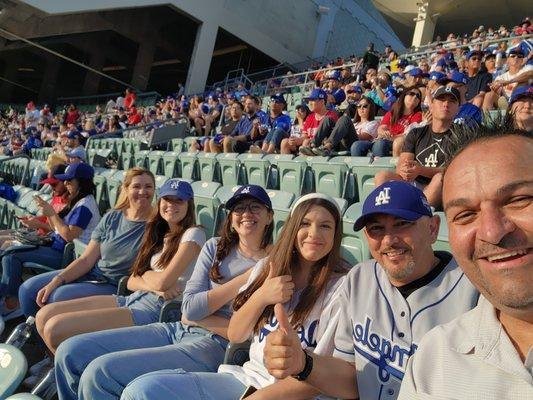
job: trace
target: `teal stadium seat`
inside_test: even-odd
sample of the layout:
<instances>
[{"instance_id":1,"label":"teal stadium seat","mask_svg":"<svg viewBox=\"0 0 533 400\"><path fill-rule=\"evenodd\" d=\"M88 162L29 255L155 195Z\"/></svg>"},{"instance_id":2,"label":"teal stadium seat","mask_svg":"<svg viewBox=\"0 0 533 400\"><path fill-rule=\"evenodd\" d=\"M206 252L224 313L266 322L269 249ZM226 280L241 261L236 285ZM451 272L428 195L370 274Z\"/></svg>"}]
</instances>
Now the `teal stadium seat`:
<instances>
[{"instance_id":1,"label":"teal stadium seat","mask_svg":"<svg viewBox=\"0 0 533 400\"><path fill-rule=\"evenodd\" d=\"M271 200L274 213L273 219L274 227L274 240L276 240L279 235L282 228L286 220L289 215L291 206L295 199L294 193L275 190L269 190L267 192Z\"/></svg>"},{"instance_id":2,"label":"teal stadium seat","mask_svg":"<svg viewBox=\"0 0 533 400\"><path fill-rule=\"evenodd\" d=\"M148 153L147 161L148 159L148 169L155 175L164 173L163 172L163 165L162 158L165 153L164 151L152 151Z\"/></svg>"},{"instance_id":3,"label":"teal stadium seat","mask_svg":"<svg viewBox=\"0 0 533 400\"><path fill-rule=\"evenodd\" d=\"M451 252L451 248L449 243L448 228L446 217L444 212L435 212L434 214L440 216L440 225L438 234L436 242L433 245L433 249L437 251L444 251Z\"/></svg>"},{"instance_id":4,"label":"teal stadium seat","mask_svg":"<svg viewBox=\"0 0 533 400\"><path fill-rule=\"evenodd\" d=\"M168 178L181 177L179 158L179 152L175 151L168 151L162 156L163 170L164 175L168 177Z\"/></svg>"},{"instance_id":5,"label":"teal stadium seat","mask_svg":"<svg viewBox=\"0 0 533 400\"><path fill-rule=\"evenodd\" d=\"M145 168L147 168L148 158L149 151L147 150L140 150L134 152L134 165L138 167Z\"/></svg>"},{"instance_id":6,"label":"teal stadium seat","mask_svg":"<svg viewBox=\"0 0 533 400\"><path fill-rule=\"evenodd\" d=\"M179 156L180 163L181 167L181 177L187 179L198 180L199 175L198 173L197 156L197 152L182 152Z\"/></svg>"},{"instance_id":7,"label":"teal stadium seat","mask_svg":"<svg viewBox=\"0 0 533 400\"><path fill-rule=\"evenodd\" d=\"M218 164L217 154L211 153L199 152L197 156L199 176L200 180L204 181L221 182L220 171L219 162Z\"/></svg>"},{"instance_id":8,"label":"teal stadium seat","mask_svg":"<svg viewBox=\"0 0 533 400\"><path fill-rule=\"evenodd\" d=\"M307 173L308 165L304 158L299 157L294 158L290 155L282 156L277 160L277 168L279 179L279 187L281 191L289 192L298 196L311 189L312 181Z\"/></svg>"},{"instance_id":9,"label":"teal stadium seat","mask_svg":"<svg viewBox=\"0 0 533 400\"><path fill-rule=\"evenodd\" d=\"M217 217L217 213L220 200L216 196L217 191L221 188L221 184L217 182L196 181L191 184L194 193L195 209L197 224L201 224L205 229L207 238L212 237L215 233L215 226Z\"/></svg>"},{"instance_id":10,"label":"teal stadium seat","mask_svg":"<svg viewBox=\"0 0 533 400\"><path fill-rule=\"evenodd\" d=\"M311 159L308 162L313 172L314 180L314 187L316 192L329 194L334 197L340 198L344 197L348 168L344 161L344 157L337 157L330 159L323 157L308 157Z\"/></svg>"},{"instance_id":11,"label":"teal stadium seat","mask_svg":"<svg viewBox=\"0 0 533 400\"><path fill-rule=\"evenodd\" d=\"M14 393L20 384L26 373L28 365L25 357L21 350L11 345L2 343L0 346L0 399L4 399Z\"/></svg>"},{"instance_id":12,"label":"teal stadium seat","mask_svg":"<svg viewBox=\"0 0 533 400\"><path fill-rule=\"evenodd\" d=\"M268 188L272 187L271 184L270 174L271 170L271 163L269 159L261 154L255 154L249 153L247 154L241 154L238 158L244 166L245 172L245 182L248 184L253 184L261 186L264 188Z\"/></svg>"},{"instance_id":13,"label":"teal stadium seat","mask_svg":"<svg viewBox=\"0 0 533 400\"><path fill-rule=\"evenodd\" d=\"M363 231L355 232L353 228L355 222L362 212L362 203L354 203L345 212L342 220L343 226L343 237L341 243L341 256L353 266L360 262L366 261L371 258L367 242L365 237Z\"/></svg>"},{"instance_id":14,"label":"teal stadium seat","mask_svg":"<svg viewBox=\"0 0 533 400\"><path fill-rule=\"evenodd\" d=\"M241 164L237 153L223 153L217 155L217 159L220 167L221 179L223 186L234 186L238 185L242 183Z\"/></svg>"}]
</instances>

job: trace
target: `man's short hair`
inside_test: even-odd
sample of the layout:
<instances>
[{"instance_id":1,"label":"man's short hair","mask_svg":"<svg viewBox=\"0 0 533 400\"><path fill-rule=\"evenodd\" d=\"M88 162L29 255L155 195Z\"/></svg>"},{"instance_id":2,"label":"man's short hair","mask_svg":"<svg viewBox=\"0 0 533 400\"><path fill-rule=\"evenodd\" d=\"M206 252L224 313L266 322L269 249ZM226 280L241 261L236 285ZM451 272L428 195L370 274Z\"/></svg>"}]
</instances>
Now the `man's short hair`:
<instances>
[{"instance_id":1,"label":"man's short hair","mask_svg":"<svg viewBox=\"0 0 533 400\"><path fill-rule=\"evenodd\" d=\"M257 104L255 105L260 105L261 103L261 99L260 101L259 97L253 95L250 95L246 96L246 97L252 100Z\"/></svg>"}]
</instances>

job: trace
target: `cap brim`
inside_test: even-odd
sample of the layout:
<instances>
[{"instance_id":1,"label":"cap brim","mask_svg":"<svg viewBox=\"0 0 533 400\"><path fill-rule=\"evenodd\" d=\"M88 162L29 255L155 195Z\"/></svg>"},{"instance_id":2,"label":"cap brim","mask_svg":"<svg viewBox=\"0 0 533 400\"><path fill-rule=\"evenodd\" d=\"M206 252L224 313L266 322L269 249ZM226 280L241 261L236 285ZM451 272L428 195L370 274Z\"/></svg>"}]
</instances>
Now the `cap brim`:
<instances>
[{"instance_id":1,"label":"cap brim","mask_svg":"<svg viewBox=\"0 0 533 400\"><path fill-rule=\"evenodd\" d=\"M56 174L58 175L54 175L54 179L55 178L61 181L70 180L74 178L73 176L66 174Z\"/></svg>"},{"instance_id":2,"label":"cap brim","mask_svg":"<svg viewBox=\"0 0 533 400\"><path fill-rule=\"evenodd\" d=\"M374 215L384 214L389 215L395 216L409 221L415 221L425 215L411 211L407 210L403 210L381 210L378 212L374 212L363 215L356 220L354 224L354 230L358 231L365 227L368 218Z\"/></svg>"},{"instance_id":3,"label":"cap brim","mask_svg":"<svg viewBox=\"0 0 533 400\"><path fill-rule=\"evenodd\" d=\"M231 211L231 210L235 204L242 200L246 198L250 198L256 200L270 209L272 208L270 204L266 204L258 197L254 196L250 194L240 194L232 197L226 202L225 207L226 209Z\"/></svg>"},{"instance_id":4,"label":"cap brim","mask_svg":"<svg viewBox=\"0 0 533 400\"><path fill-rule=\"evenodd\" d=\"M187 201L191 199L194 196L190 195L192 196L181 194L177 194L174 192L160 192L159 194L159 198L166 197L175 197L183 201Z\"/></svg>"},{"instance_id":5,"label":"cap brim","mask_svg":"<svg viewBox=\"0 0 533 400\"><path fill-rule=\"evenodd\" d=\"M62 181L56 178L47 178L42 180L39 183L42 185L48 184L53 185L58 183Z\"/></svg>"}]
</instances>

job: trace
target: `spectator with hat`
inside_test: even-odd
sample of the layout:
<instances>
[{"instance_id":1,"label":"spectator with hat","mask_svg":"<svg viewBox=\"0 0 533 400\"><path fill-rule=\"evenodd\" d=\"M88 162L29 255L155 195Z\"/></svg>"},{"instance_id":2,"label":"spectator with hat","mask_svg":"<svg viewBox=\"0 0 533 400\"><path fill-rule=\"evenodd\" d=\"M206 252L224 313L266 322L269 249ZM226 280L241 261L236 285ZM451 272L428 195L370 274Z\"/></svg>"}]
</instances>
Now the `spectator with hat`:
<instances>
[{"instance_id":1,"label":"spectator with hat","mask_svg":"<svg viewBox=\"0 0 533 400\"><path fill-rule=\"evenodd\" d=\"M514 89L509 102L509 106L507 110L507 118L512 119L512 123L515 128L524 130L529 132L533 132L533 85L523 85Z\"/></svg>"},{"instance_id":2,"label":"spectator with hat","mask_svg":"<svg viewBox=\"0 0 533 400\"><path fill-rule=\"evenodd\" d=\"M490 84L492 81L492 76L488 73L481 70L484 53L481 51L473 50L466 53L467 67L467 73L469 80L467 86L466 97L466 101L471 102L480 107L483 105L485 94L490 92Z\"/></svg>"},{"instance_id":3,"label":"spectator with hat","mask_svg":"<svg viewBox=\"0 0 533 400\"><path fill-rule=\"evenodd\" d=\"M24 262L34 262L56 269L60 268L63 257L63 251L66 243L78 238L84 243L88 243L90 236L100 219L100 214L94 197L95 191L95 186L93 182L94 169L86 163L79 163L68 166L63 174L55 174L54 178L64 181L69 195L68 203L59 213L48 203L36 195L34 199L42 214L47 217L53 230L50 244L27 248L8 248L1 261L2 269L0 288L0 296L2 300L2 313L4 317L10 318L17 314L20 315L18 296L18 290L22 280L23 266Z\"/></svg>"},{"instance_id":4,"label":"spectator with hat","mask_svg":"<svg viewBox=\"0 0 533 400\"><path fill-rule=\"evenodd\" d=\"M466 96L467 86L469 79L465 74L457 71L453 71L444 78L439 81L440 84L457 89L460 94L460 107L458 112L454 119L454 124L464 124L471 127L481 124L483 116L480 108L472 102L466 102Z\"/></svg>"},{"instance_id":5,"label":"spectator with hat","mask_svg":"<svg viewBox=\"0 0 533 400\"><path fill-rule=\"evenodd\" d=\"M284 96L280 93L270 96L269 118L266 126L261 126L261 136L265 135L262 131L266 130L266 135L262 143L261 148L258 144L251 146L250 151L253 153L257 153L261 152L265 154L271 154L280 150L281 141L289 136L291 127L291 120L289 116L283 113L287 106ZM253 140L257 142L257 138Z\"/></svg>"},{"instance_id":6,"label":"spectator with hat","mask_svg":"<svg viewBox=\"0 0 533 400\"><path fill-rule=\"evenodd\" d=\"M326 90L327 96L327 108L331 110L336 110L345 99L346 98L346 94L342 88L341 79L341 72L338 70L334 70L327 74L327 86Z\"/></svg>"},{"instance_id":7,"label":"spectator with hat","mask_svg":"<svg viewBox=\"0 0 533 400\"><path fill-rule=\"evenodd\" d=\"M74 149L66 152L65 151L65 155L67 159L67 164L70 164L69 165L87 161L85 149L78 147Z\"/></svg>"},{"instance_id":8,"label":"spectator with hat","mask_svg":"<svg viewBox=\"0 0 533 400\"><path fill-rule=\"evenodd\" d=\"M83 138L80 132L75 129L71 129L67 134L67 140L66 144L67 148L71 151L77 149L79 149L84 150L84 146L80 143L83 139Z\"/></svg>"},{"instance_id":9,"label":"spectator with hat","mask_svg":"<svg viewBox=\"0 0 533 400\"><path fill-rule=\"evenodd\" d=\"M269 117L260 107L260 101L258 97L254 96L247 96L244 100L244 111L243 118L239 121L231 134L223 139L223 148L225 153L233 152L242 153L247 152L258 136L260 126L268 126Z\"/></svg>"},{"instance_id":10,"label":"spectator with hat","mask_svg":"<svg viewBox=\"0 0 533 400\"><path fill-rule=\"evenodd\" d=\"M229 109L230 113L230 118L222 127L220 133L217 133L214 137L209 139L208 143L204 145L204 152L221 153L223 150L223 143L225 138L231 136L235 130L238 124L243 117L244 107L239 101L234 101L227 105L225 109Z\"/></svg>"}]
</instances>

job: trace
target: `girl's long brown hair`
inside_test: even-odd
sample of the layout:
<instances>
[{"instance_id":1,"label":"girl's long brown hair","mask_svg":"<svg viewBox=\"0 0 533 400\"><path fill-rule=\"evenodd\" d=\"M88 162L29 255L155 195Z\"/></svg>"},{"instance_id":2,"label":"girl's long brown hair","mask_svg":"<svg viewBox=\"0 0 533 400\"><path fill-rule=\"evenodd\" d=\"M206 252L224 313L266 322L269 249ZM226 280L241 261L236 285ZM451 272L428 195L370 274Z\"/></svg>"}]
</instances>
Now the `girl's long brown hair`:
<instances>
[{"instance_id":1,"label":"girl's long brown hair","mask_svg":"<svg viewBox=\"0 0 533 400\"><path fill-rule=\"evenodd\" d=\"M422 94L420 90L417 86L411 86L404 89L396 102L392 107L391 111L390 128L399 121L403 115L405 108L404 100L407 94L408 93L414 90L418 92L421 96L418 104L413 111L413 114L421 111L422 98Z\"/></svg>"},{"instance_id":2,"label":"girl's long brown hair","mask_svg":"<svg viewBox=\"0 0 533 400\"><path fill-rule=\"evenodd\" d=\"M220 231L220 238L217 244L217 248L214 261L210 270L209 275L210 280L214 282L219 283L224 277L221 275L219 270L221 262L239 242L239 236L232 228L232 212L230 212L227 217ZM273 228L273 221L266 227L261 244L261 248L264 249L272 242Z\"/></svg>"},{"instance_id":3,"label":"girl's long brown hair","mask_svg":"<svg viewBox=\"0 0 533 400\"><path fill-rule=\"evenodd\" d=\"M153 255L158 253L163 249L165 236L169 244L157 262L156 267L163 270L169 263L177 251L180 244L181 237L186 230L196 225L194 200L191 198L187 203L187 212L185 216L179 223L179 229L171 233L169 225L161 216L159 210L161 199L158 200L157 206L146 224L145 230L138 255L132 267L131 272L133 276L142 276L146 271L151 269L150 262Z\"/></svg>"},{"instance_id":4,"label":"girl's long brown hair","mask_svg":"<svg viewBox=\"0 0 533 400\"><path fill-rule=\"evenodd\" d=\"M312 269L307 286L303 291L291 317L291 323L295 328L302 324L309 314L317 300L324 291L333 273L346 273L340 254L340 247L342 235L342 225L340 215L336 206L326 200L317 198L306 201L297 207L293 214L287 219L279 237L273 246L265 263L265 267L260 274L250 285L247 289L237 295L233 303L233 307L236 312L258 288L262 286L270 271L269 265L271 261L274 269L274 276L292 275L299 265L299 257L295 245L297 234L304 218L312 206L320 206L326 209L333 217L335 221L335 230L332 250L322 259L318 261ZM274 314L274 306L273 303L264 309L254 328L254 332L258 332Z\"/></svg>"}]
</instances>

